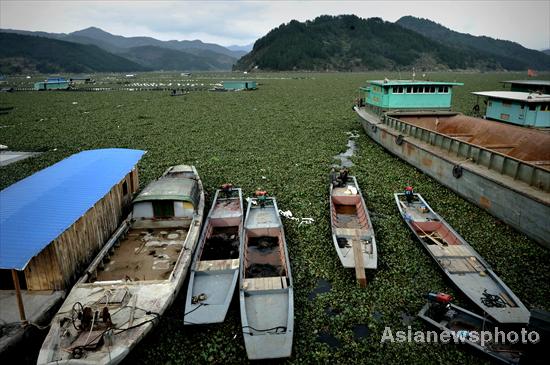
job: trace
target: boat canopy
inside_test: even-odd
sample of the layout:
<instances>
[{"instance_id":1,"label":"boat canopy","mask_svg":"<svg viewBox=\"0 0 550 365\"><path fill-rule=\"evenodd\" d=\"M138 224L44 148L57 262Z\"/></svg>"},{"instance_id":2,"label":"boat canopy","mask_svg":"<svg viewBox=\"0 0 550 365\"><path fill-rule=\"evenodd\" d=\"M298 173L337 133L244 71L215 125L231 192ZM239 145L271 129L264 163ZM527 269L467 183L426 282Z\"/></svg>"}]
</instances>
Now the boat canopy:
<instances>
[{"instance_id":1,"label":"boat canopy","mask_svg":"<svg viewBox=\"0 0 550 365\"><path fill-rule=\"evenodd\" d=\"M195 208L198 206L199 198L199 192L197 180L182 178L162 178L153 182L143 189L141 193L134 199L133 203L139 202L161 200L184 201L192 203Z\"/></svg>"},{"instance_id":2,"label":"boat canopy","mask_svg":"<svg viewBox=\"0 0 550 365\"><path fill-rule=\"evenodd\" d=\"M530 93L526 92L510 91L482 91L480 92L472 92L472 94L491 98L496 99L501 99L519 101L528 103L543 102L550 102L550 95L546 94Z\"/></svg>"}]
</instances>

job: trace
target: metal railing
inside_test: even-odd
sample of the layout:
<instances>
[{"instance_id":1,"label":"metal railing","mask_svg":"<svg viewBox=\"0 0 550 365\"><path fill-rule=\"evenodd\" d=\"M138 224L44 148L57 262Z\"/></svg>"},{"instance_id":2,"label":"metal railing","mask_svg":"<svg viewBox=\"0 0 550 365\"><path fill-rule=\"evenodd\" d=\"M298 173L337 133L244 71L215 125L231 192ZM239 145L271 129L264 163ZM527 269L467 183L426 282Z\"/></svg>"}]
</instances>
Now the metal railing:
<instances>
[{"instance_id":1,"label":"metal railing","mask_svg":"<svg viewBox=\"0 0 550 365\"><path fill-rule=\"evenodd\" d=\"M485 167L492 171L508 176L517 181L523 182L535 188L546 192L550 192L550 171L527 161L523 161L492 150L445 135L428 129L413 125L393 117L386 116L382 120L382 122L403 135L412 137L416 139L440 148L463 159Z\"/></svg>"}]
</instances>

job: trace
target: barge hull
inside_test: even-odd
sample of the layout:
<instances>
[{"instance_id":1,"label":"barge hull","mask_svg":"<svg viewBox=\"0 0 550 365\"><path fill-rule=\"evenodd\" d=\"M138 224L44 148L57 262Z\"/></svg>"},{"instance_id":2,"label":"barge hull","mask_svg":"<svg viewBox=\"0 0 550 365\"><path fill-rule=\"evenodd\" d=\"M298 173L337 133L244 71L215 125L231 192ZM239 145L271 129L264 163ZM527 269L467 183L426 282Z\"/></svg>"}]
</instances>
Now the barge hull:
<instances>
[{"instance_id":1,"label":"barge hull","mask_svg":"<svg viewBox=\"0 0 550 365\"><path fill-rule=\"evenodd\" d=\"M547 192L538 190L519 181L504 176L472 162L459 155L442 149L418 139L402 134L399 130L391 128L377 116L355 107L359 119L365 131L369 137L393 154L409 163L466 199L484 209L497 218L517 229L547 248L550 248L550 226L547 221L550 216L550 206ZM460 166L461 177L455 177L453 173L454 166Z\"/></svg>"}]
</instances>

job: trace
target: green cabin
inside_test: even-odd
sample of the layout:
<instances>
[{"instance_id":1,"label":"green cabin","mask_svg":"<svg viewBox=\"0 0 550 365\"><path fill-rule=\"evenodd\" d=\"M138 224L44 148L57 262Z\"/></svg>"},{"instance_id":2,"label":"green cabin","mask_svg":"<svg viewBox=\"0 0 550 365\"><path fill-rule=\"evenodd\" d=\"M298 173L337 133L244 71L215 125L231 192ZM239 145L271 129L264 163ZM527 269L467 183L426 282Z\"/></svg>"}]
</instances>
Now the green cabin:
<instances>
[{"instance_id":1,"label":"green cabin","mask_svg":"<svg viewBox=\"0 0 550 365\"><path fill-rule=\"evenodd\" d=\"M508 83L510 86L510 91L514 91L521 92L531 93L550 94L550 80L510 80L506 81L501 81L505 87Z\"/></svg>"},{"instance_id":2,"label":"green cabin","mask_svg":"<svg viewBox=\"0 0 550 365\"><path fill-rule=\"evenodd\" d=\"M377 112L383 112L395 110L451 110L452 90L453 86L460 86L464 83L450 82L424 81L406 80L385 80L374 80L368 81L366 86L360 88L364 93L364 97L361 102Z\"/></svg>"},{"instance_id":3,"label":"green cabin","mask_svg":"<svg viewBox=\"0 0 550 365\"><path fill-rule=\"evenodd\" d=\"M485 118L517 125L538 128L550 128L550 95L546 94L531 93L514 91L488 91L484 92L473 92L474 95L485 97L487 106L486 109Z\"/></svg>"},{"instance_id":4,"label":"green cabin","mask_svg":"<svg viewBox=\"0 0 550 365\"><path fill-rule=\"evenodd\" d=\"M69 81L64 78L48 78L46 81L42 82L36 82L34 85L34 90L64 90L69 89L70 83Z\"/></svg>"},{"instance_id":5,"label":"green cabin","mask_svg":"<svg viewBox=\"0 0 550 365\"><path fill-rule=\"evenodd\" d=\"M233 80L234 81L224 81L222 82L224 90L253 90L257 89L257 82L252 80L241 80L237 81Z\"/></svg>"}]
</instances>

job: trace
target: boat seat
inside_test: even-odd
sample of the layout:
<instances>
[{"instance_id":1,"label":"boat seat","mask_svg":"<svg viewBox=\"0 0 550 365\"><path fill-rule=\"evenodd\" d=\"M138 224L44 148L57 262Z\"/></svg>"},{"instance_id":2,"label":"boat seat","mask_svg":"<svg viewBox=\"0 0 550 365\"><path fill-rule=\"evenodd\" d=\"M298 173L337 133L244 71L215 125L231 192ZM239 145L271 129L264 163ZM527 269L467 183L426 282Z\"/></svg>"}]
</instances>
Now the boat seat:
<instances>
[{"instance_id":1,"label":"boat seat","mask_svg":"<svg viewBox=\"0 0 550 365\"><path fill-rule=\"evenodd\" d=\"M239 259L229 259L225 260L207 260L199 261L197 266L196 271L209 271L230 270L235 269L239 267Z\"/></svg>"},{"instance_id":2,"label":"boat seat","mask_svg":"<svg viewBox=\"0 0 550 365\"><path fill-rule=\"evenodd\" d=\"M370 243L371 239L371 238L364 229L352 228L337 228L339 227L335 228L335 235L338 237L358 237L364 240L368 240Z\"/></svg>"},{"instance_id":3,"label":"boat seat","mask_svg":"<svg viewBox=\"0 0 550 365\"><path fill-rule=\"evenodd\" d=\"M283 289L287 288L287 279L284 275L279 277L270 277L254 278L250 278L244 279L243 285L243 289L251 291L252 290L266 290L279 289Z\"/></svg>"}]
</instances>

